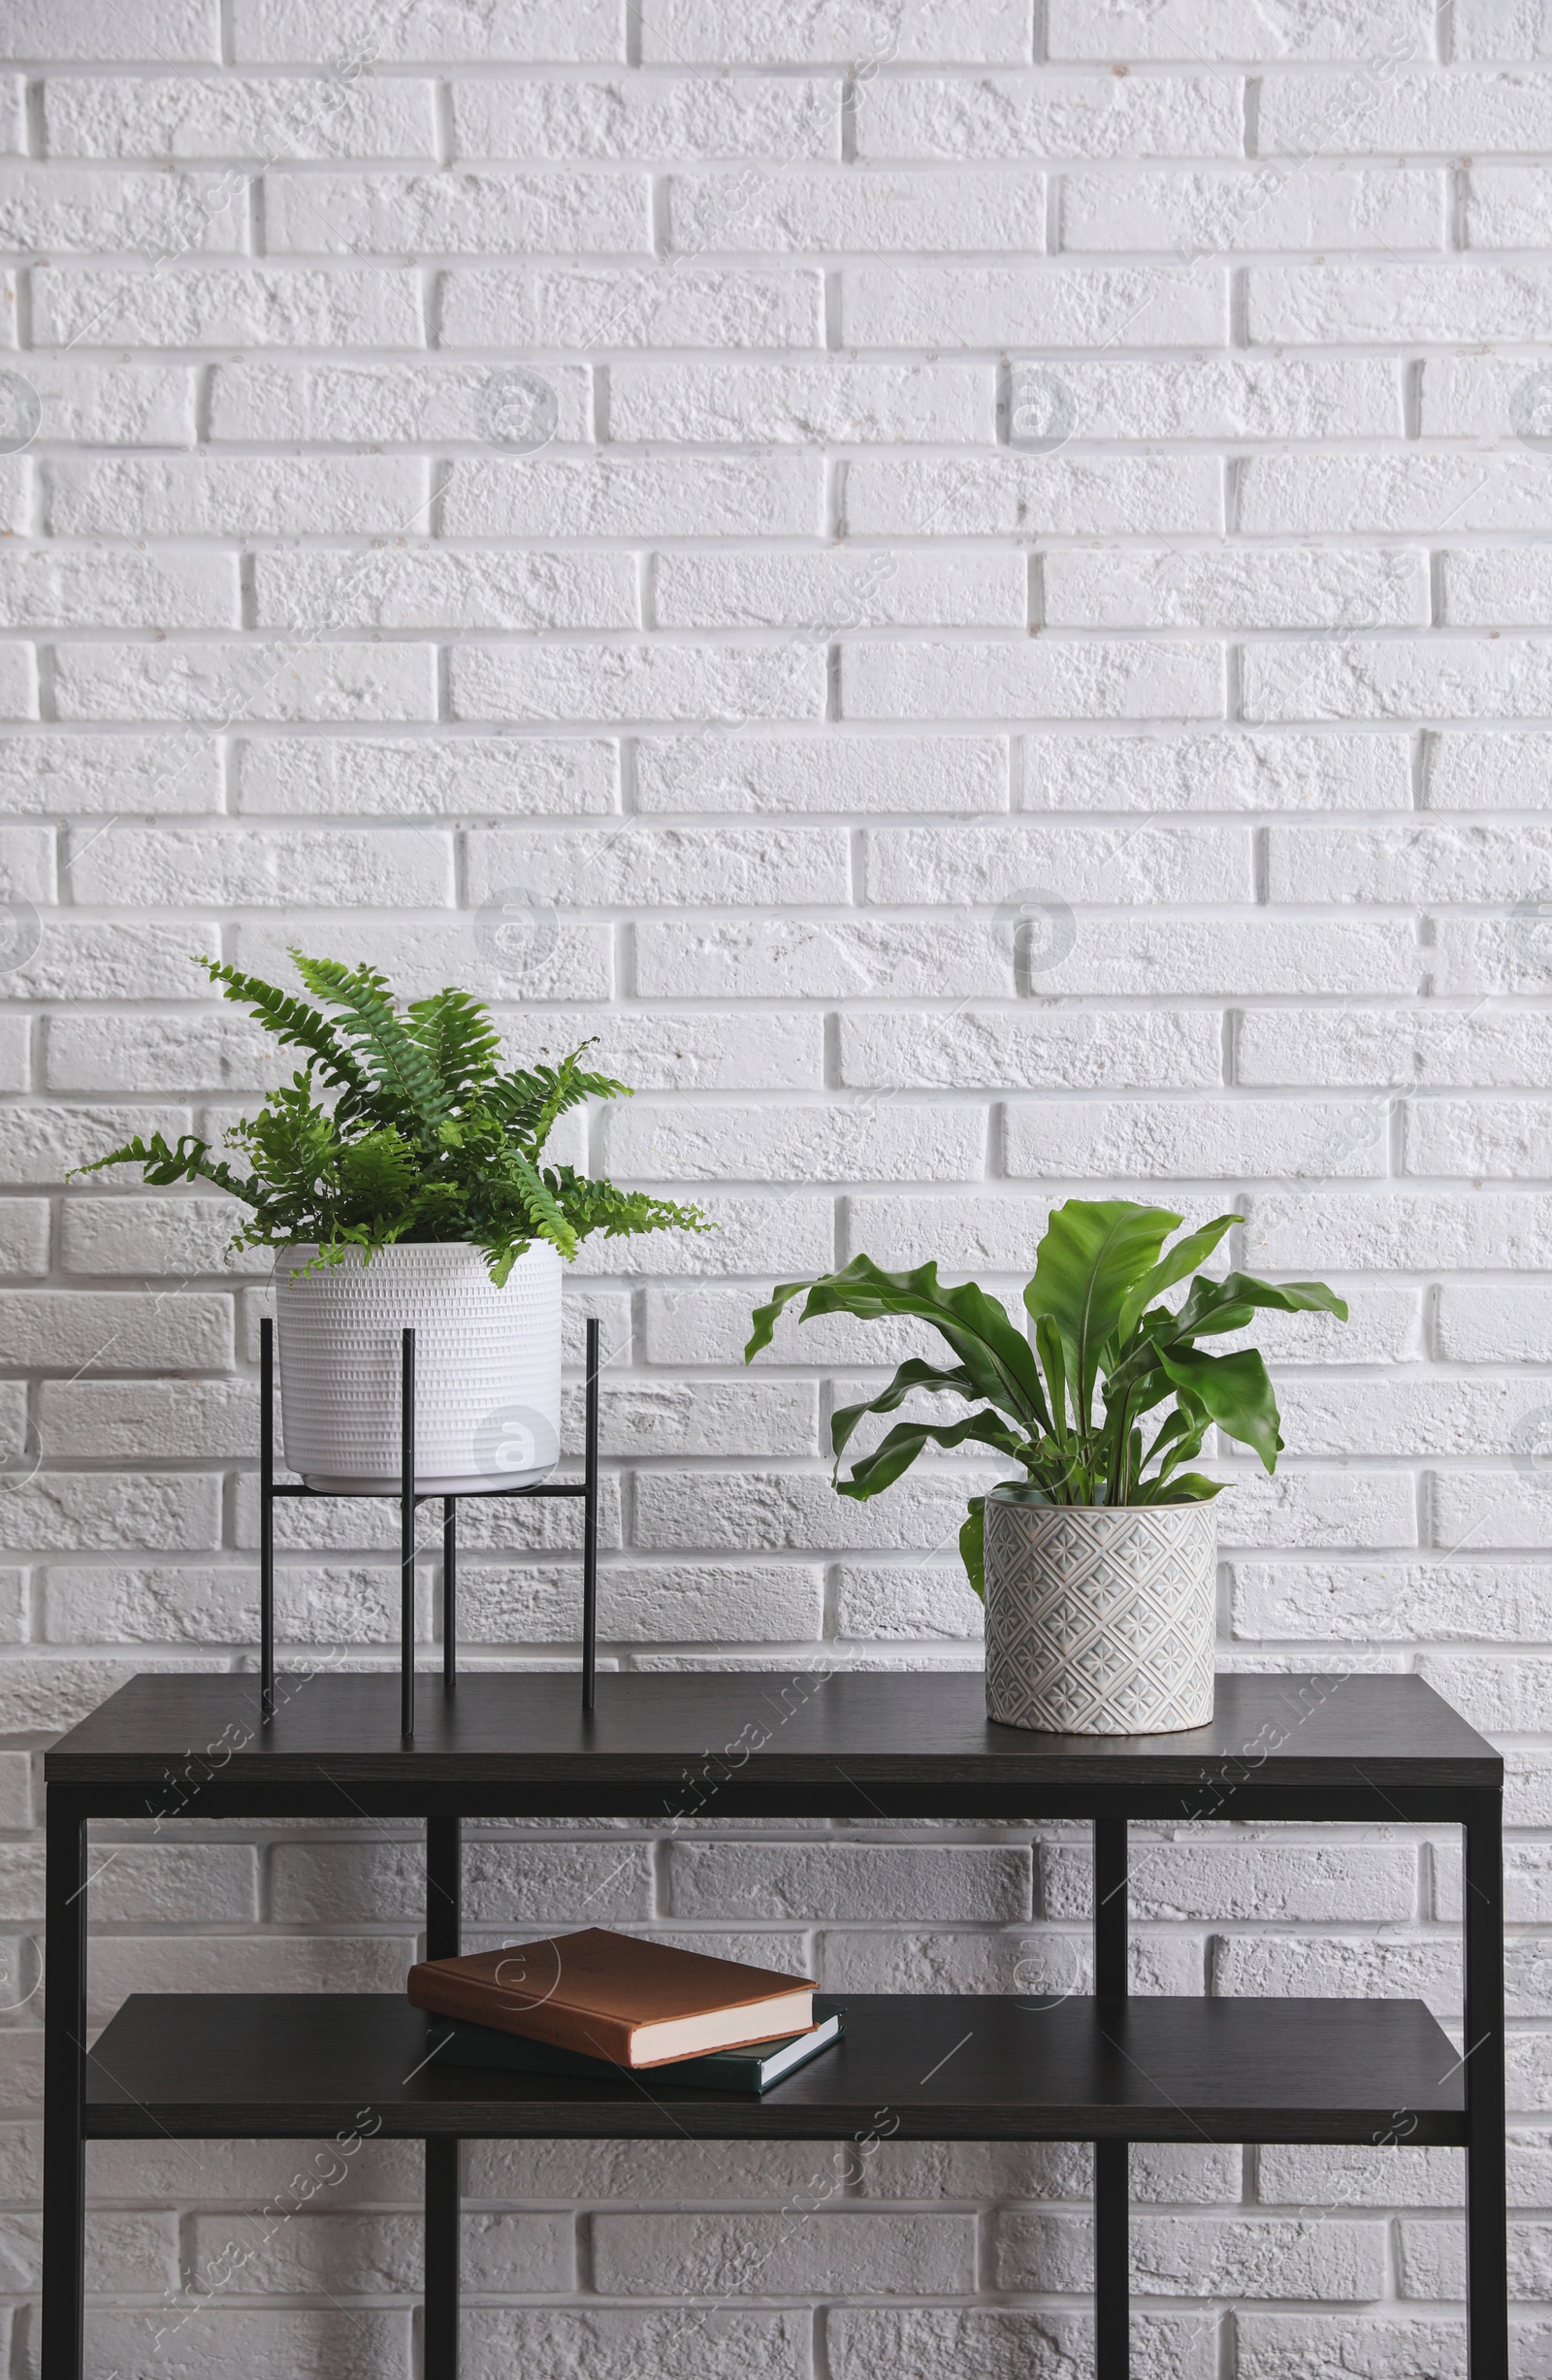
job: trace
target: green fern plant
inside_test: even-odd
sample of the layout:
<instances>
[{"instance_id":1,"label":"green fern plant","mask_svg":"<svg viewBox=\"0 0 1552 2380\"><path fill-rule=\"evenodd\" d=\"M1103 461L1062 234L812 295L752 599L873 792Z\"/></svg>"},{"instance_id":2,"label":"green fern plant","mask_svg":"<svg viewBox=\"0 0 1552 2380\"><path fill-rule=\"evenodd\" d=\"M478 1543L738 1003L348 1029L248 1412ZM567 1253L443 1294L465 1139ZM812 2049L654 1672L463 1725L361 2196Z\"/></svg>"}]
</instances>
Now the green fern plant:
<instances>
[{"instance_id":1,"label":"green fern plant","mask_svg":"<svg viewBox=\"0 0 1552 2380\"><path fill-rule=\"evenodd\" d=\"M291 951L298 972L319 1008L221 962L200 961L227 997L245 1007L282 1044L305 1054L301 1069L225 1137L242 1163L230 1162L196 1135L138 1137L79 1171L136 1163L154 1187L208 1180L252 1210L235 1235L234 1246L317 1246L325 1262L404 1241L466 1242L481 1248L497 1287L533 1241L545 1240L568 1259L590 1233L617 1236L672 1227L712 1229L697 1208L678 1205L540 1161L547 1137L560 1117L588 1098L630 1095L627 1085L583 1067L584 1043L557 1065L499 1070L500 1039L484 1004L454 988L401 1006L380 973Z\"/></svg>"}]
</instances>

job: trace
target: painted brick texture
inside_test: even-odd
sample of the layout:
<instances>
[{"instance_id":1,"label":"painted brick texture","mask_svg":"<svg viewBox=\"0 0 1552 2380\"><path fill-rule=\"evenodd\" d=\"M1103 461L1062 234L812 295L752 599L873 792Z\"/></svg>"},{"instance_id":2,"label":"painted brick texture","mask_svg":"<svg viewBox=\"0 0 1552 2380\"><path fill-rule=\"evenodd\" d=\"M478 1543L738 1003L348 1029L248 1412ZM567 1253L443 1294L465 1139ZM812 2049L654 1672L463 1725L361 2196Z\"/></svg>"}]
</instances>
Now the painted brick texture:
<instances>
[{"instance_id":1,"label":"painted brick texture","mask_svg":"<svg viewBox=\"0 0 1552 2380\"><path fill-rule=\"evenodd\" d=\"M576 1446L582 1317L604 1322L603 1658L619 1667L976 1666L981 1616L953 1550L973 1461L925 1464L878 1504L841 1503L827 1485L827 1416L920 1341L828 1322L741 1366L748 1309L771 1285L860 1251L1018 1289L1051 1203L1108 1191L1241 1214L1234 1261L1341 1285L1351 1324L1267 1327L1290 1449L1276 1483L1223 1455L1221 1654L1229 1664L1422 1671L1508 1752L1514 2368L1552 2361L1552 35L1532 0L12 0L0 46L0 2367L36 2368L41 1744L141 1667L230 1669L252 1659L257 1335L266 1266L229 1255L222 1203L65 1178L128 1130L218 1128L275 1075L273 1053L208 994L195 953L281 972L292 942L491 996L513 1055L597 1042L640 1096L575 1128L566 1155L707 1203L716 1238L589 1247L567 1285L568 1429ZM603 2380L1063 2380L1091 2354L1087 2152L877 2141L830 2149L469 2143L466 2368ZM713 1813L658 1841L636 1824L475 1829L468 1860L470 1937L599 1921L807 1970L839 1990L1066 1991L1087 1981L1088 1848L1076 1828L719 1827ZM417 2153L176 2143L93 2152L91 2370L131 2380L410 2380L417 2359ZM1134 2152L1138 2368L1159 2380L1452 2379L1464 2371L1458 2160L1383 2151ZM1458 2024L1458 1861L1450 1840L1206 1826L1140 1833L1133 1893L1139 1991L1414 1994ZM397 1988L420 1939L420 1847L406 1827L231 1827L108 1842L94 1904L93 2021L134 1988ZM575 1658L579 1545L569 1507L470 1516L463 1612L468 1661L564 1668ZM382 1663L395 1631L390 1516L348 1503L282 1517L282 1632L290 1657Z\"/></svg>"}]
</instances>

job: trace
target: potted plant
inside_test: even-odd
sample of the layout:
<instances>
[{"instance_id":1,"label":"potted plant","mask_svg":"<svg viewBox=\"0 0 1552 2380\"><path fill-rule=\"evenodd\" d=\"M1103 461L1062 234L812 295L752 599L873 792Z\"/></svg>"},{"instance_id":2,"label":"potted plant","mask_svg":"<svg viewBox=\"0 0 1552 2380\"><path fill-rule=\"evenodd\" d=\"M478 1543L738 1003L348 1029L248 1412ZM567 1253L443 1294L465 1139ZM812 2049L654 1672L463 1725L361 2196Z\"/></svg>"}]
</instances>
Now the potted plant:
<instances>
[{"instance_id":1,"label":"potted plant","mask_svg":"<svg viewBox=\"0 0 1552 2380\"><path fill-rule=\"evenodd\" d=\"M1021 1475L971 1499L959 1543L971 1584L986 1605L986 1710L999 1723L1068 1734L1161 1733L1206 1725L1213 1710L1215 1524L1208 1506L1223 1485L1188 1468L1212 1425L1253 1448L1270 1475L1282 1445L1274 1392L1260 1354L1248 1349L1212 1355L1197 1341L1241 1330L1258 1310L1348 1312L1343 1301L1319 1282L1275 1286L1238 1272L1213 1280L1197 1273L1239 1216L1226 1214L1164 1248L1182 1218L1159 1207L1070 1199L1051 1214L1024 1297L1034 1344L976 1284L942 1288L934 1264L890 1273L860 1255L839 1273L781 1286L756 1313L746 1361L765 1346L787 1302L807 1290L801 1320L837 1312L867 1319L918 1316L940 1331L955 1360L946 1369L913 1357L875 1399L836 1412L831 1422L838 1492L866 1500L890 1485L926 1447L981 1442L1021 1466ZM842 1479L838 1462L864 1416L893 1412L917 1389L976 1401L979 1409L951 1422L901 1421ZM1184 1300L1172 1311L1163 1295L1194 1274Z\"/></svg>"},{"instance_id":2,"label":"potted plant","mask_svg":"<svg viewBox=\"0 0 1552 2380\"><path fill-rule=\"evenodd\" d=\"M401 1007L379 972L291 953L305 987L332 1015L222 962L203 961L213 980L284 1045L305 1052L305 1066L225 1136L246 1168L217 1157L200 1137L135 1139L81 1171L135 1162L154 1186L208 1180L250 1208L233 1244L275 1247L285 1459L310 1486L335 1492L394 1494L400 1487L401 1330L416 1328L416 1486L428 1493L526 1485L545 1478L559 1457L562 1265L589 1234L710 1227L699 1212L541 1162L546 1138L559 1118L587 1098L626 1094L627 1086L582 1067L583 1044L556 1066L500 1069L500 1041L485 1005L453 988Z\"/></svg>"}]
</instances>

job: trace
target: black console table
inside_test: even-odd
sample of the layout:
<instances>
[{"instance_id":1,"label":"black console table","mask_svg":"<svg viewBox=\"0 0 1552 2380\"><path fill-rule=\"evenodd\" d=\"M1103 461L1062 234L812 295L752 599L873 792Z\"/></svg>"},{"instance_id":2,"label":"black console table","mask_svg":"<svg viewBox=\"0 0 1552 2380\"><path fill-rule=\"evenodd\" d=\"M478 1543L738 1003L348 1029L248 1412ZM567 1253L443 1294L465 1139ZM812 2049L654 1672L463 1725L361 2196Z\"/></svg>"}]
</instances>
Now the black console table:
<instances>
[{"instance_id":1,"label":"black console table","mask_svg":"<svg viewBox=\"0 0 1552 2380\"><path fill-rule=\"evenodd\" d=\"M425 2380L454 2380L458 2357L460 2137L845 2138L889 2123L897 2138L1087 2139L1095 2142L1097 2368L1101 2380L1124 2380L1128 2359L1127 2143L1133 2140L1463 2144L1468 2157L1470 2380L1507 2380L1501 1758L1418 1678L1224 1676L1213 1725L1190 1734L1128 1739L1053 1738L988 1724L978 1674L604 1675L590 1715L549 1675L471 1674L423 1697L415 1737L404 1741L396 1675L281 1677L268 1720L255 1676L150 1676L130 1682L49 1752L43 2380L81 2380L85 2141L96 2138L334 2136L372 2110L381 2135L426 2140ZM458 1948L462 1817L492 1817L1090 1819L1095 1848L1094 1998L849 1997L845 2042L761 2098L719 2097L654 2077L587 2082L427 2065L426 2019L394 1995L134 1995L86 2048L87 1832L91 1818L360 1817L426 1820L429 1956ZM1233 1819L1460 1825L1465 1837L1465 2056L1417 2001L1127 1999L1126 1822Z\"/></svg>"}]
</instances>

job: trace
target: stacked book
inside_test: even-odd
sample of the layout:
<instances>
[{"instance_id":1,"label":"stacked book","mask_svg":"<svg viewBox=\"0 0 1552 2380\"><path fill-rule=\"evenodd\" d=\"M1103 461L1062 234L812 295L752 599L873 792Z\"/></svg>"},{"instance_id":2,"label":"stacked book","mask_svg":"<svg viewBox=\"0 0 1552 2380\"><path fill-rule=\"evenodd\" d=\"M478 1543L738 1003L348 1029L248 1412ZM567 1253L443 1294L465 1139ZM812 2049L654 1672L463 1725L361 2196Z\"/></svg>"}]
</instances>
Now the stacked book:
<instances>
[{"instance_id":1,"label":"stacked book","mask_svg":"<svg viewBox=\"0 0 1552 2380\"><path fill-rule=\"evenodd\" d=\"M811 1981L596 1928L469 1956L418 1963L409 1973L410 2002L440 2021L429 2037L436 2062L543 2074L618 2080L618 2070L656 2070L665 2080L722 2091L761 2093L837 2040L843 2026L838 2012L815 2022Z\"/></svg>"}]
</instances>

